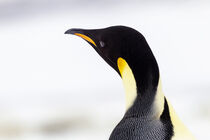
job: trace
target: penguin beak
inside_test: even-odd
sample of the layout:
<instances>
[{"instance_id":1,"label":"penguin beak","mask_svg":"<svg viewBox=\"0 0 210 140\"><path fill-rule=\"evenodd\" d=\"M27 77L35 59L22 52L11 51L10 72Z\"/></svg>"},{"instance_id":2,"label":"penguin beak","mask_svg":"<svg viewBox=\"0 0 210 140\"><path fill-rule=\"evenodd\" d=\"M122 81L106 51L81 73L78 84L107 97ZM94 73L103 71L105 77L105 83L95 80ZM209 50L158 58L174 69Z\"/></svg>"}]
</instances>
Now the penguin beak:
<instances>
[{"instance_id":1,"label":"penguin beak","mask_svg":"<svg viewBox=\"0 0 210 140\"><path fill-rule=\"evenodd\" d=\"M73 28L68 30L64 33L66 34L70 34L78 36L82 38L88 42L96 51L107 63L117 71L120 76L120 73L118 69L116 64L107 57L100 48L99 46L98 48L95 42L96 41L98 40L97 37L97 31L100 31L98 30L91 30L83 29ZM94 41L92 40L96 40Z\"/></svg>"},{"instance_id":2,"label":"penguin beak","mask_svg":"<svg viewBox=\"0 0 210 140\"><path fill-rule=\"evenodd\" d=\"M80 29L73 28L68 30L64 33L67 34L69 34L76 35L82 38L92 44L96 47L96 43L89 37L84 33L87 31Z\"/></svg>"}]
</instances>

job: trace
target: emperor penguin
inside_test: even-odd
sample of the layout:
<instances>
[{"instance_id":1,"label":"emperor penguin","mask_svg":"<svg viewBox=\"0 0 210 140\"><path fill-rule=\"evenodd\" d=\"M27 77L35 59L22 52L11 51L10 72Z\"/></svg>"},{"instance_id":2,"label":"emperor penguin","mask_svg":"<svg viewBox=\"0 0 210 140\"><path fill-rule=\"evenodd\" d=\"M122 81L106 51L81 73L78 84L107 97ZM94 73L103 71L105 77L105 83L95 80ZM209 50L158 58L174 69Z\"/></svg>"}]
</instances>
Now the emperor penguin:
<instances>
[{"instance_id":1,"label":"emperor penguin","mask_svg":"<svg viewBox=\"0 0 210 140\"><path fill-rule=\"evenodd\" d=\"M99 29L81 29L75 28L67 30L64 34L72 34L80 37L87 41L106 62L117 72L122 79L124 85L126 96L126 111L122 119L114 129L110 135L109 140L195 140L194 136L188 130L177 116L173 108L162 92L162 90L159 69L157 62L144 36L136 30L132 28L124 26L111 26L111 27Z\"/></svg>"}]
</instances>

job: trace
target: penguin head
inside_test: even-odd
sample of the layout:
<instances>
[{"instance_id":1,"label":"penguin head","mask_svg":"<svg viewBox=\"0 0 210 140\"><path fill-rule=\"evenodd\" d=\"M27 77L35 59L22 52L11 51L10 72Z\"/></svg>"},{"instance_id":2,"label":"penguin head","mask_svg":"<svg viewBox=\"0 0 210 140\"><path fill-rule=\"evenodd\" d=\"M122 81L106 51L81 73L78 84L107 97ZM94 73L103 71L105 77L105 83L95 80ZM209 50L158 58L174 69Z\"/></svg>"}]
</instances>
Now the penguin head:
<instances>
[{"instance_id":1,"label":"penguin head","mask_svg":"<svg viewBox=\"0 0 210 140\"><path fill-rule=\"evenodd\" d=\"M97 52L108 64L120 74L120 71L117 63L119 58L125 59L130 64L134 62L132 59L136 59L136 57L142 57L142 58L148 53L150 53L150 50L142 34L135 30L129 27L121 26L114 26L110 27L101 29L79 29L75 28L67 30L64 34L71 34L76 35L82 38L88 42Z\"/></svg>"},{"instance_id":2,"label":"penguin head","mask_svg":"<svg viewBox=\"0 0 210 140\"><path fill-rule=\"evenodd\" d=\"M108 28L98 29L77 29L75 28L67 30L64 34L71 34L76 35L82 38L88 42L106 62L120 75L122 79L128 79L129 82L131 78L135 81L136 85L137 92L144 93L149 90L156 90L158 85L159 77L159 69L155 58L146 40L143 35L134 29L129 27L121 26L113 26ZM127 76L129 72L131 76Z\"/></svg>"}]
</instances>

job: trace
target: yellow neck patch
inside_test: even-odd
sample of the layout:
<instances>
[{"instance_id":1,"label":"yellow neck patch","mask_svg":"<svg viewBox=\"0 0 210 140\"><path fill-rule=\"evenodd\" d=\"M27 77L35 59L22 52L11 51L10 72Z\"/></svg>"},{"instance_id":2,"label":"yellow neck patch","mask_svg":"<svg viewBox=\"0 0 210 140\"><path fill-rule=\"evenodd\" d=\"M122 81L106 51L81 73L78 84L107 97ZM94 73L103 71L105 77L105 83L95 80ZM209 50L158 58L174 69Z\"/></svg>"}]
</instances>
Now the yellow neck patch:
<instances>
[{"instance_id":1,"label":"yellow neck patch","mask_svg":"<svg viewBox=\"0 0 210 140\"><path fill-rule=\"evenodd\" d=\"M127 63L123 58L119 57L117 61L118 68L122 78L124 87L125 88L126 96L126 109L128 110L133 104L136 98L137 94L137 90L136 83L133 73L131 69Z\"/></svg>"},{"instance_id":2,"label":"yellow neck patch","mask_svg":"<svg viewBox=\"0 0 210 140\"><path fill-rule=\"evenodd\" d=\"M90 38L88 36L78 33L76 33L74 34L82 38L96 46L95 42Z\"/></svg>"}]
</instances>

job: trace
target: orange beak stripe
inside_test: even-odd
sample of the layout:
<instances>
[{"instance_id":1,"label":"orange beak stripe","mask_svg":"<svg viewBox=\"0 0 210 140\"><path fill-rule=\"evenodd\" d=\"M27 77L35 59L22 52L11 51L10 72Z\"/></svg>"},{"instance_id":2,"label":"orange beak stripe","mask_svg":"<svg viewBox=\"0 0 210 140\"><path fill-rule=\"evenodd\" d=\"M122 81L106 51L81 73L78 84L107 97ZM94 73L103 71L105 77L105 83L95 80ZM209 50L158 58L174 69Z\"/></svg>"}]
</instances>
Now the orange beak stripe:
<instances>
[{"instance_id":1,"label":"orange beak stripe","mask_svg":"<svg viewBox=\"0 0 210 140\"><path fill-rule=\"evenodd\" d=\"M96 46L95 42L90 38L88 36L78 33L76 33L74 34L82 38Z\"/></svg>"}]
</instances>

